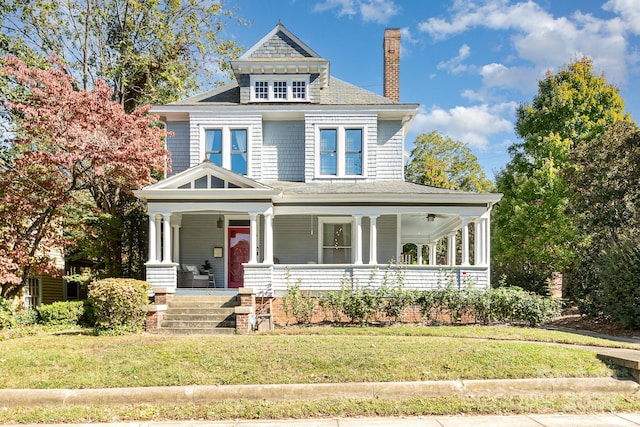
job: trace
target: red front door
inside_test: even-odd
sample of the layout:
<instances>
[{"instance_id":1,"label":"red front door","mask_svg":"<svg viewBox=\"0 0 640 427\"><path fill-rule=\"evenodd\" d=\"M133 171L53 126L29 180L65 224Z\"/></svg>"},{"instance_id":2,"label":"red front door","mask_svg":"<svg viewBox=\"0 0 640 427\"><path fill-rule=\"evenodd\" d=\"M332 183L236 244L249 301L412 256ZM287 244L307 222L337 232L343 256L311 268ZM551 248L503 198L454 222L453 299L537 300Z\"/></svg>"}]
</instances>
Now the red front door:
<instances>
[{"instance_id":1,"label":"red front door","mask_svg":"<svg viewBox=\"0 0 640 427\"><path fill-rule=\"evenodd\" d=\"M247 227L228 227L228 255L228 288L236 288L243 287L244 282L243 278L244 274L243 263L247 263L250 258L250 229Z\"/></svg>"}]
</instances>

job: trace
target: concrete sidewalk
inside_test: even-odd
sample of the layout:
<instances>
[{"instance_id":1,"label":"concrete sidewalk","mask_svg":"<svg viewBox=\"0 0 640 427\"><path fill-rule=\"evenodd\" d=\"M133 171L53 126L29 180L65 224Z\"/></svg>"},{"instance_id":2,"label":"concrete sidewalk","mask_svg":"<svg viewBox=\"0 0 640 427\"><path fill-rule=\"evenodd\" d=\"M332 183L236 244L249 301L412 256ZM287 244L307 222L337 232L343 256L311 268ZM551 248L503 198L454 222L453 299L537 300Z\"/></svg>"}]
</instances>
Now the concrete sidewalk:
<instances>
[{"instance_id":1,"label":"concrete sidewalk","mask_svg":"<svg viewBox=\"0 0 640 427\"><path fill-rule=\"evenodd\" d=\"M111 423L107 424L66 424L67 427L80 426L103 427L178 427L182 426L199 427L298 427L382 427L386 426L411 427L557 427L605 427L612 426L629 427L640 426L640 414L617 413L607 414L575 415L561 414L538 414L503 416L498 415L486 416L439 416L384 418L345 418L294 420L251 421L223 421L219 422L197 421L160 422ZM56 425L47 425L40 424L29 426L22 425L14 427L52 427Z\"/></svg>"}]
</instances>

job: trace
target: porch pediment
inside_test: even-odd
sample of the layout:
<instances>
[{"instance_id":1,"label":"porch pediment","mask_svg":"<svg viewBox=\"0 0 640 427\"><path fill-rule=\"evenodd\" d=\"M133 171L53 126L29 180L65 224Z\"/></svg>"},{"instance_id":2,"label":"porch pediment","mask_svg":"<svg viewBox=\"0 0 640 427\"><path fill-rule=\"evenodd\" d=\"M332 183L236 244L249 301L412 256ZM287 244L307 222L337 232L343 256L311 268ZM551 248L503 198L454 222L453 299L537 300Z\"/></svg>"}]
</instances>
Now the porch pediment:
<instances>
[{"instance_id":1,"label":"porch pediment","mask_svg":"<svg viewBox=\"0 0 640 427\"><path fill-rule=\"evenodd\" d=\"M251 194L252 197L260 196L269 198L279 192L273 189L245 176L237 174L229 170L216 165L208 161L204 162L175 175L148 186L140 190L134 191L135 196L142 199L168 198L173 199L186 197L209 196L219 193L228 196L238 196Z\"/></svg>"}]
</instances>

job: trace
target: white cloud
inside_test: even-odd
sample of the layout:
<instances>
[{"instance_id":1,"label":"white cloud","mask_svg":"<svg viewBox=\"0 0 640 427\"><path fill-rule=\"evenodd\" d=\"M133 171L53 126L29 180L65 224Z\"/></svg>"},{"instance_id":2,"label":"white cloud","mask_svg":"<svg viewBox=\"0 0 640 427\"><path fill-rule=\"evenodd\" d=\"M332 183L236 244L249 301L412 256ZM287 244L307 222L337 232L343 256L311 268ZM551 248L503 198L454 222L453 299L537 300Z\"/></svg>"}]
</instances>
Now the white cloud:
<instances>
[{"instance_id":1,"label":"white cloud","mask_svg":"<svg viewBox=\"0 0 640 427\"><path fill-rule=\"evenodd\" d=\"M446 69L455 74L462 72L467 70L468 66L461 64L463 60L469 57L471 50L467 44L464 44L459 48L457 56L446 61L440 62L437 66L438 69Z\"/></svg>"},{"instance_id":2,"label":"white cloud","mask_svg":"<svg viewBox=\"0 0 640 427\"><path fill-rule=\"evenodd\" d=\"M496 87L506 89L517 89L523 92L528 92L535 91L537 84L537 79L542 78L544 74L532 67L508 67L502 64L494 63L481 66L480 73L483 79L483 85L488 88Z\"/></svg>"},{"instance_id":3,"label":"white cloud","mask_svg":"<svg viewBox=\"0 0 640 427\"><path fill-rule=\"evenodd\" d=\"M314 11L319 12L324 12L337 9L338 16L344 16L353 17L359 13L364 22L374 22L382 24L386 24L390 18L399 13L399 6L392 0L325 0L315 4Z\"/></svg>"},{"instance_id":4,"label":"white cloud","mask_svg":"<svg viewBox=\"0 0 640 427\"><path fill-rule=\"evenodd\" d=\"M516 106L515 103L504 103L493 105L485 104L467 107L459 106L446 110L434 105L428 110L423 106L421 106L412 124L410 134L428 133L435 130L456 140L462 141L472 147L482 150L486 150L488 145L488 137L492 135L513 130L513 124L506 116L512 116Z\"/></svg>"},{"instance_id":5,"label":"white cloud","mask_svg":"<svg viewBox=\"0 0 640 427\"><path fill-rule=\"evenodd\" d=\"M640 34L640 9L637 0L611 0L603 5L603 9L614 12L614 13L618 14L628 29L630 31L636 34Z\"/></svg>"}]
</instances>

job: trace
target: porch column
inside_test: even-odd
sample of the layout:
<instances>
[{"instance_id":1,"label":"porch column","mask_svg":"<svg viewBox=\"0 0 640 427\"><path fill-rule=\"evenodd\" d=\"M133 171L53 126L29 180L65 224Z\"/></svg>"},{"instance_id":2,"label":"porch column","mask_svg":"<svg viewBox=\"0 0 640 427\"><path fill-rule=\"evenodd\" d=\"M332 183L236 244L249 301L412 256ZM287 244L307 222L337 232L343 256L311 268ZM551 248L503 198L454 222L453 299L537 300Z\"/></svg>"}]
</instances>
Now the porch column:
<instances>
[{"instance_id":1,"label":"porch column","mask_svg":"<svg viewBox=\"0 0 640 427\"><path fill-rule=\"evenodd\" d=\"M180 235L180 224L172 224L173 232L172 240L173 244L173 252L172 259L176 261L175 262L179 263L180 261L179 241Z\"/></svg>"},{"instance_id":2,"label":"porch column","mask_svg":"<svg viewBox=\"0 0 640 427\"><path fill-rule=\"evenodd\" d=\"M264 231L264 252L263 263L268 264L273 264L273 216L271 212L266 212L268 213L264 213L265 230Z\"/></svg>"},{"instance_id":3,"label":"porch column","mask_svg":"<svg viewBox=\"0 0 640 427\"><path fill-rule=\"evenodd\" d=\"M355 220L356 224L356 245L355 259L354 264L362 264L362 215L354 215Z\"/></svg>"},{"instance_id":4,"label":"porch column","mask_svg":"<svg viewBox=\"0 0 640 427\"><path fill-rule=\"evenodd\" d=\"M169 213L162 213L163 223L163 258L162 263L172 263L171 256L171 220L170 222L171 214Z\"/></svg>"},{"instance_id":5,"label":"porch column","mask_svg":"<svg viewBox=\"0 0 640 427\"><path fill-rule=\"evenodd\" d=\"M484 234L485 238L485 263L488 267L490 264L490 252L491 254L490 248L491 248L490 244L491 240L490 225L491 221L490 220L490 212L492 211L488 211L486 219L485 217L485 230Z\"/></svg>"},{"instance_id":6,"label":"porch column","mask_svg":"<svg viewBox=\"0 0 640 427\"><path fill-rule=\"evenodd\" d=\"M477 218L474 222L474 265L480 265L482 262L482 250L483 240L481 226L481 220Z\"/></svg>"},{"instance_id":7,"label":"porch column","mask_svg":"<svg viewBox=\"0 0 640 427\"><path fill-rule=\"evenodd\" d=\"M423 263L423 245L421 244L416 244L417 250L417 263L418 265L422 265Z\"/></svg>"},{"instance_id":8,"label":"porch column","mask_svg":"<svg viewBox=\"0 0 640 427\"><path fill-rule=\"evenodd\" d=\"M250 219L250 255L249 264L253 264L257 263L257 213L249 213Z\"/></svg>"},{"instance_id":9,"label":"porch column","mask_svg":"<svg viewBox=\"0 0 640 427\"><path fill-rule=\"evenodd\" d=\"M157 259L156 227L156 221L155 214L148 214L149 218L149 246L148 263L154 263L158 261Z\"/></svg>"},{"instance_id":10,"label":"porch column","mask_svg":"<svg viewBox=\"0 0 640 427\"><path fill-rule=\"evenodd\" d=\"M469 218L462 218L462 257L461 266L469 266Z\"/></svg>"},{"instance_id":11,"label":"porch column","mask_svg":"<svg viewBox=\"0 0 640 427\"><path fill-rule=\"evenodd\" d=\"M456 263L456 241L457 231L456 231L449 233L447 236L448 240L447 249L448 250L447 257L447 262L450 266L454 266Z\"/></svg>"},{"instance_id":12,"label":"porch column","mask_svg":"<svg viewBox=\"0 0 640 427\"><path fill-rule=\"evenodd\" d=\"M155 219L156 251L155 250L156 255L155 260L159 262L161 260L162 256L162 216L156 214Z\"/></svg>"},{"instance_id":13,"label":"porch column","mask_svg":"<svg viewBox=\"0 0 640 427\"><path fill-rule=\"evenodd\" d=\"M377 216L370 216L370 255L369 264L377 264Z\"/></svg>"},{"instance_id":14,"label":"porch column","mask_svg":"<svg viewBox=\"0 0 640 427\"><path fill-rule=\"evenodd\" d=\"M437 242L433 242L428 245L429 251L429 265L433 265L432 266L436 265L436 254Z\"/></svg>"}]
</instances>

